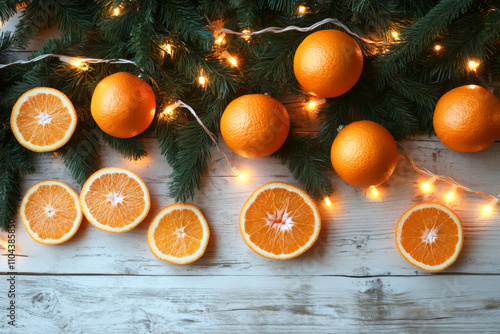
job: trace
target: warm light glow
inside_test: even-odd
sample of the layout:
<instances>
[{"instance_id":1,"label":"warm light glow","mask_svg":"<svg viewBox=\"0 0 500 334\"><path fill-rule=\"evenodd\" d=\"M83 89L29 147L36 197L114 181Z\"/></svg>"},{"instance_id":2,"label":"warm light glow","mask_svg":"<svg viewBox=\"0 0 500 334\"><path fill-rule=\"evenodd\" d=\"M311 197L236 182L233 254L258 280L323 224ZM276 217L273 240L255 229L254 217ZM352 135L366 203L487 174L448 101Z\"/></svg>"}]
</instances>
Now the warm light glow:
<instances>
[{"instance_id":1,"label":"warm light glow","mask_svg":"<svg viewBox=\"0 0 500 334\"><path fill-rule=\"evenodd\" d=\"M474 71L476 71L480 64L480 63L473 60L472 60L468 62L468 66L469 70Z\"/></svg>"},{"instance_id":2,"label":"warm light glow","mask_svg":"<svg viewBox=\"0 0 500 334\"><path fill-rule=\"evenodd\" d=\"M436 46L435 44L435 48L434 46L435 51L440 51L442 47L441 45L437 44Z\"/></svg>"},{"instance_id":3,"label":"warm light glow","mask_svg":"<svg viewBox=\"0 0 500 334\"><path fill-rule=\"evenodd\" d=\"M225 33L221 33L215 40L215 44L220 45L218 46L225 44Z\"/></svg>"},{"instance_id":4,"label":"warm light glow","mask_svg":"<svg viewBox=\"0 0 500 334\"><path fill-rule=\"evenodd\" d=\"M237 62L236 58L232 57L231 56L228 60L232 66L236 67L238 66L238 62Z\"/></svg>"},{"instance_id":5,"label":"warm light glow","mask_svg":"<svg viewBox=\"0 0 500 334\"><path fill-rule=\"evenodd\" d=\"M179 103L176 102L176 103L166 106L163 112L162 111L162 115L167 116L172 114L175 109L179 106Z\"/></svg>"},{"instance_id":6,"label":"warm light glow","mask_svg":"<svg viewBox=\"0 0 500 334\"><path fill-rule=\"evenodd\" d=\"M0 237L1 245L5 250L8 250L8 246L9 246L8 240L3 238L4 237Z\"/></svg>"},{"instance_id":7,"label":"warm light glow","mask_svg":"<svg viewBox=\"0 0 500 334\"><path fill-rule=\"evenodd\" d=\"M332 207L332 204L329 198L327 197L326 196L324 200L326 205L330 207L331 205Z\"/></svg>"},{"instance_id":8,"label":"warm light glow","mask_svg":"<svg viewBox=\"0 0 500 334\"><path fill-rule=\"evenodd\" d=\"M164 44L162 48L164 49L167 54L171 55L172 53L172 46L169 44Z\"/></svg>"},{"instance_id":9,"label":"warm light glow","mask_svg":"<svg viewBox=\"0 0 500 334\"><path fill-rule=\"evenodd\" d=\"M457 187L458 186L454 185L451 190L446 193L446 200L449 201L453 200L454 199L457 188Z\"/></svg>"},{"instance_id":10,"label":"warm light glow","mask_svg":"<svg viewBox=\"0 0 500 334\"><path fill-rule=\"evenodd\" d=\"M235 167L231 167L231 169L235 176L236 175L240 180L245 181L247 178L247 174L245 172L241 172Z\"/></svg>"},{"instance_id":11,"label":"warm light glow","mask_svg":"<svg viewBox=\"0 0 500 334\"><path fill-rule=\"evenodd\" d=\"M393 38L397 40L399 37L399 35L397 31L392 31L391 34Z\"/></svg>"},{"instance_id":12,"label":"warm light glow","mask_svg":"<svg viewBox=\"0 0 500 334\"><path fill-rule=\"evenodd\" d=\"M112 15L115 16L119 16L121 12L121 11L120 7L115 7L113 10Z\"/></svg>"},{"instance_id":13,"label":"warm light glow","mask_svg":"<svg viewBox=\"0 0 500 334\"><path fill-rule=\"evenodd\" d=\"M307 12L307 8L304 6L299 6L298 9L298 13L301 14L305 14Z\"/></svg>"},{"instance_id":14,"label":"warm light glow","mask_svg":"<svg viewBox=\"0 0 500 334\"><path fill-rule=\"evenodd\" d=\"M237 176L242 180L246 180L246 175L243 173L241 173Z\"/></svg>"},{"instance_id":15,"label":"warm light glow","mask_svg":"<svg viewBox=\"0 0 500 334\"><path fill-rule=\"evenodd\" d=\"M87 71L89 68L89 64L84 61L83 61L80 59L76 58L71 60L71 65L83 71Z\"/></svg>"},{"instance_id":16,"label":"warm light glow","mask_svg":"<svg viewBox=\"0 0 500 334\"><path fill-rule=\"evenodd\" d=\"M377 188L374 186L370 186L369 189L370 193L371 191L372 196L377 197L379 196L379 192Z\"/></svg>"},{"instance_id":17,"label":"warm light glow","mask_svg":"<svg viewBox=\"0 0 500 334\"><path fill-rule=\"evenodd\" d=\"M312 101L314 100L311 100L307 105L307 109L312 110L313 110L319 105L325 104L326 103L326 99L324 98L322 99Z\"/></svg>"},{"instance_id":18,"label":"warm light glow","mask_svg":"<svg viewBox=\"0 0 500 334\"><path fill-rule=\"evenodd\" d=\"M206 83L206 78L203 76L199 76L198 80L199 84L203 87L205 87Z\"/></svg>"},{"instance_id":19,"label":"warm light glow","mask_svg":"<svg viewBox=\"0 0 500 334\"><path fill-rule=\"evenodd\" d=\"M495 197L493 197L487 205L483 207L483 214L488 214L492 212L494 208L498 203L499 199Z\"/></svg>"},{"instance_id":20,"label":"warm light glow","mask_svg":"<svg viewBox=\"0 0 500 334\"><path fill-rule=\"evenodd\" d=\"M424 182L421 186L421 190L424 192L429 192L431 190L431 186L435 181L437 179L434 175L433 177L428 180L429 181Z\"/></svg>"},{"instance_id":21,"label":"warm light glow","mask_svg":"<svg viewBox=\"0 0 500 334\"><path fill-rule=\"evenodd\" d=\"M247 29L246 29L242 31L243 34L241 35L243 39L247 40L247 42L250 38L251 36L251 31Z\"/></svg>"}]
</instances>

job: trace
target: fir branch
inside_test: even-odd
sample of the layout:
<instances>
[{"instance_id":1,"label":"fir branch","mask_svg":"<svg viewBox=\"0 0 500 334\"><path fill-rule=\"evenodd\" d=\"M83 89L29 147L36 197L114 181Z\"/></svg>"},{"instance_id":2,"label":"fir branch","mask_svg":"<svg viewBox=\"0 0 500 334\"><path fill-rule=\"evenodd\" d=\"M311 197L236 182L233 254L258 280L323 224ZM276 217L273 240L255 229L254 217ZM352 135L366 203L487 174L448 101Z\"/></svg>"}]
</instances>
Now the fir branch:
<instances>
[{"instance_id":1,"label":"fir branch","mask_svg":"<svg viewBox=\"0 0 500 334\"><path fill-rule=\"evenodd\" d=\"M288 163L288 168L295 179L317 200L322 200L325 196L329 196L333 193L333 189L330 180L329 172L333 169L330 162L328 146L320 144L315 138L310 135L297 134L291 133L283 145L273 156L280 158L283 165Z\"/></svg>"},{"instance_id":2,"label":"fir branch","mask_svg":"<svg viewBox=\"0 0 500 334\"><path fill-rule=\"evenodd\" d=\"M100 158L97 149L97 139L93 133L90 131L88 124L79 124L69 142L58 151L62 156L63 161L72 175L73 179L82 185L88 177L100 168Z\"/></svg>"},{"instance_id":3,"label":"fir branch","mask_svg":"<svg viewBox=\"0 0 500 334\"><path fill-rule=\"evenodd\" d=\"M139 160L147 156L148 154L143 144L137 136L132 138L120 138L114 137L106 133L96 126L95 125L95 130L104 141L114 149L121 154L126 158L130 160Z\"/></svg>"},{"instance_id":4,"label":"fir branch","mask_svg":"<svg viewBox=\"0 0 500 334\"><path fill-rule=\"evenodd\" d=\"M9 0L5 1L0 2L0 21L6 22L9 19L16 14L17 10L17 5L22 3L24 1L20 1Z\"/></svg>"}]
</instances>

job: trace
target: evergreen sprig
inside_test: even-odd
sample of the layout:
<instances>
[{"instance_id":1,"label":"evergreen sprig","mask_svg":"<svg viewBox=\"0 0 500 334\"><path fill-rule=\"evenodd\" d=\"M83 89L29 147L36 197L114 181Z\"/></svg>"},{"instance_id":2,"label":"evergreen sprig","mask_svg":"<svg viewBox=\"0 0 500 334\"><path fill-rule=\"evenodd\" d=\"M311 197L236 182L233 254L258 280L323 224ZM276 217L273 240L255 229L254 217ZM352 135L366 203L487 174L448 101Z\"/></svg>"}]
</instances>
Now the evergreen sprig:
<instances>
[{"instance_id":1,"label":"evergreen sprig","mask_svg":"<svg viewBox=\"0 0 500 334\"><path fill-rule=\"evenodd\" d=\"M432 111L440 96L451 88L470 83L480 84L500 94L497 84L500 67L500 9L496 2L479 0L355 0L337 1L299 0L167 0L104 0L88 1L36 0L20 1L8 0L0 2L0 19L4 21L15 14L17 6L26 5L14 34L0 33L0 56L4 56L14 47L23 47L38 32L47 27L58 27L64 35L48 41L29 58L48 53L111 59L121 58L133 60L137 65L94 64L89 71L81 71L59 60L49 58L33 64L17 65L0 71L0 227L13 215L19 202L19 178L31 170L30 154L17 143L9 128L10 110L21 94L34 87L47 86L61 90L72 100L78 115L77 128L72 138L58 153L76 180L81 183L100 166L99 148L102 141L129 159L142 159L147 153L140 137L155 134L162 154L173 169L169 186L171 196L180 201L187 201L202 184L210 162L212 141L187 110L178 107L172 115L164 115L162 110L179 99L192 106L210 131L218 133L221 115L228 103L238 96L249 93L266 93L279 99L285 93L308 99L292 73L295 49L309 33L292 31L278 34L267 33L253 36L248 41L228 33L224 47L214 46L214 36L207 25L209 20L236 31L295 25L305 27L329 17L338 19L358 35L377 40L393 40L390 46L373 45L355 38L363 51L364 67L358 83L344 95L331 99L317 112L321 125L320 131L305 134L292 131L283 146L275 155L287 164L292 175L318 200L332 193L329 150L340 126L359 119L373 120L385 126L397 140L422 132L432 132ZM128 139L114 138L102 132L92 120L90 106L93 91L100 80L117 71L127 71L149 82L155 93L157 105L156 117L147 131L140 136ZM235 69L220 57L223 49L237 56L240 64ZM472 58L482 63L477 72L467 71L466 64ZM297 8L300 4L310 9L308 14L298 15ZM203 88L196 81L201 74L208 80ZM315 29L340 29L330 23ZM443 47L438 53L431 49L436 42ZM120 16L112 15L116 6L121 9ZM396 41L390 33L395 30L400 33ZM164 47L171 44L171 55Z\"/></svg>"}]
</instances>

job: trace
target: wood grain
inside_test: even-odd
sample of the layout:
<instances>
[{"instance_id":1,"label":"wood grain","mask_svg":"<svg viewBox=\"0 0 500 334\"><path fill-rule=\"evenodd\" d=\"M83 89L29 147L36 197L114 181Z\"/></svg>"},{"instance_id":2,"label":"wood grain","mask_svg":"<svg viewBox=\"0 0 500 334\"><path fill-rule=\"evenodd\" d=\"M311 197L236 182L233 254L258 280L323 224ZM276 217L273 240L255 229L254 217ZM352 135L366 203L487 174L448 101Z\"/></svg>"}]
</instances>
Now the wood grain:
<instances>
[{"instance_id":1,"label":"wood grain","mask_svg":"<svg viewBox=\"0 0 500 334\"><path fill-rule=\"evenodd\" d=\"M121 234L110 234L96 229L85 221L76 236L64 245L48 246L38 244L29 237L18 220L18 251L26 256L19 259L18 271L41 273L89 273L175 275L243 274L254 275L345 275L354 276L427 274L409 265L398 253L394 241L394 229L400 215L412 205L424 201L444 201L443 197L447 188L444 183L436 183L436 190L431 196L424 196L417 188L426 178L415 173L407 162L401 159L394 175L380 188L381 200L373 200L366 196L364 190L349 186L332 174L335 192L331 198L333 205L331 209L319 202L323 224L320 238L313 248L297 259L282 262L265 259L252 252L242 240L238 226L238 214L246 198L259 186L267 182L279 180L296 184L285 167L275 158L245 159L230 153L230 157L239 168L249 173L249 182L243 182L233 176L219 153L213 152L209 173L202 187L192 202L201 208L209 221L212 236L205 256L193 265L179 267L156 259L149 250L146 240L147 229L153 217L165 206L175 202L168 195L168 182L171 169L161 155L155 139L149 138L144 141L150 154L144 161L132 162L125 159L108 147L101 147L102 166L121 166L131 169L143 177L152 194L152 208L148 217L134 230ZM500 251L500 217L496 214L484 217L479 211L486 201L480 197L459 192L457 202L449 203L463 221L466 233L463 251L457 262L446 272L469 273L500 273L500 259L497 255ZM500 163L500 142L478 154L462 154L446 149L439 141L433 140L407 141L408 150L418 164L441 174L451 175L468 186L492 193L498 190L497 180ZM35 160L36 172L24 178L22 185L23 194L31 185L41 180L54 177L70 184L75 190L80 191L80 187L73 181L60 158L48 155L37 155Z\"/></svg>"},{"instance_id":2,"label":"wood grain","mask_svg":"<svg viewBox=\"0 0 500 334\"><path fill-rule=\"evenodd\" d=\"M323 276L302 277L292 276L189 276L183 277L161 276L18 276L18 289L23 292L16 301L18 309L18 331L10 331L5 323L0 324L1 333L28 333L36 327L39 333L117 333L283 333L423 333L492 332L500 326L500 289L497 276L446 276L358 278Z\"/></svg>"}]
</instances>

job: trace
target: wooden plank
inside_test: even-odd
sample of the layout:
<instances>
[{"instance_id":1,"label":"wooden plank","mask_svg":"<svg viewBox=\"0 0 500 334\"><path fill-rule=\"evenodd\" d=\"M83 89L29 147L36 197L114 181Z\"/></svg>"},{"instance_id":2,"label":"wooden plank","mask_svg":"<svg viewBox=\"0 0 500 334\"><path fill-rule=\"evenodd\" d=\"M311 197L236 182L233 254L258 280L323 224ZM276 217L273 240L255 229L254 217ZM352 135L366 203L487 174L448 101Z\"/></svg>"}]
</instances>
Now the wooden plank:
<instances>
[{"instance_id":1,"label":"wooden plank","mask_svg":"<svg viewBox=\"0 0 500 334\"><path fill-rule=\"evenodd\" d=\"M237 167L250 173L248 182L243 182L231 175L225 162L217 152L213 151L213 162L203 186L192 201L202 209L210 223L212 237L204 257L191 266L175 266L156 259L151 253L146 242L147 227L153 216L165 206L174 202L168 195L167 181L172 170L161 155L154 139L148 139L144 141L151 155L143 161L133 162L124 159L107 147L101 150L103 166L124 166L140 174L149 186L153 203L150 215L135 230L122 234L111 234L99 231L85 221L73 240L58 246L39 245L31 239L19 221L17 230L18 252L27 256L18 258L18 271L40 273L90 273L180 275L230 275L236 273L244 275L349 275L358 276L427 274L410 265L402 258L395 247L393 234L398 218L411 205L425 201L442 201L447 187L441 183L436 183L437 191L426 197L418 189L419 184L427 178L415 174L408 163L402 160L393 176L379 189L382 195L379 201L365 197L364 190L348 186L334 174L332 178L336 190L331 199L334 206L330 208L319 202L323 223L320 238L310 251L298 258L288 261L275 261L262 258L251 251L242 240L238 226L238 214L244 202L254 189L267 182L278 180L297 184L276 158L246 159L229 154ZM462 193L451 205L463 220L466 232L464 249L456 264L449 268L446 272L475 273L500 273L500 259L497 255L500 251L500 218L497 211L490 216L482 216L479 211L486 201L480 197ZM461 154L445 148L439 141L408 141L408 150L417 163L438 173L451 175L468 186L492 193L498 190L498 174L500 163L500 142L477 154ZM53 177L67 182L79 192L80 187L75 183L59 158L46 155L35 155L36 172L25 177L22 186L23 193L36 182Z\"/></svg>"},{"instance_id":2,"label":"wooden plank","mask_svg":"<svg viewBox=\"0 0 500 334\"><path fill-rule=\"evenodd\" d=\"M170 277L138 276L58 276L18 275L16 287L17 331L13 331L5 321L0 322L1 333L28 333L40 328L47 333L172 333L189 332L232 333L237 332L266 333L371 333L375 331L387 333L421 333L494 332L500 325L500 288L497 276L480 275L409 277L389 277L357 278L341 277L231 276ZM7 296L2 295L2 306Z\"/></svg>"}]
</instances>

